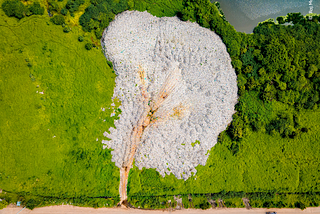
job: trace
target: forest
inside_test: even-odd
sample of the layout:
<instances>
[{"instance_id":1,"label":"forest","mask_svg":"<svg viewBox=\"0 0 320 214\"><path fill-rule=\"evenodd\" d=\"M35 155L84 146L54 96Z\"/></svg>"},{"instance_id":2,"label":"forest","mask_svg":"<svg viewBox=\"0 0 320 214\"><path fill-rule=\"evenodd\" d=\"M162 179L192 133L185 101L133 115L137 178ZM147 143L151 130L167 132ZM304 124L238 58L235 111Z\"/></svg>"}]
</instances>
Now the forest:
<instances>
[{"instance_id":1,"label":"forest","mask_svg":"<svg viewBox=\"0 0 320 214\"><path fill-rule=\"evenodd\" d=\"M117 14L125 10L147 11L156 16L177 16L182 20L196 22L218 34L226 45L237 74L239 97L232 123L220 134L218 144L212 148L206 165L197 167L197 174L185 181L177 179L171 174L163 178L155 169L139 170L136 166L130 172L128 190L129 202L136 207L157 209L175 205L166 202L181 194L184 207L209 208L208 199L223 199L225 207L243 207L242 197L250 198L251 207L295 207L303 209L310 206L319 206L320 178L320 136L316 133L320 128L320 85L320 34L319 15L303 16L299 13L290 13L283 17L259 23L252 34L239 33L226 20L219 4L204 0L147 0L60 0L38 1L0 0L0 110L0 134L1 138L0 157L0 188L8 194L0 194L0 208L20 199L29 208L54 204L69 203L76 205L93 207L114 206L118 201L119 170L111 161L111 150L102 150L103 132L113 125L114 121L120 113L117 102L115 107L111 106L115 75L111 63L106 60L101 49L99 40L103 31ZM115 117L108 116L113 112L117 113ZM192 204L188 199L189 194L192 198Z\"/></svg>"}]
</instances>

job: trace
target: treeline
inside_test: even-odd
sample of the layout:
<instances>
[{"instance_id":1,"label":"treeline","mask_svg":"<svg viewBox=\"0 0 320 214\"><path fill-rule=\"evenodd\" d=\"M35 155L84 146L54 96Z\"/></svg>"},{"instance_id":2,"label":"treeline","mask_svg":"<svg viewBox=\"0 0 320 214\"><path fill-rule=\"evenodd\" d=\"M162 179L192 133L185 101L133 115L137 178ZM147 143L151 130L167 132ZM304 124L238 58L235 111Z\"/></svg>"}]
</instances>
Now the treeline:
<instances>
[{"instance_id":1,"label":"treeline","mask_svg":"<svg viewBox=\"0 0 320 214\"><path fill-rule=\"evenodd\" d=\"M319 16L305 17L298 13L290 13L285 17L277 17L279 24L269 20L258 25L254 30L254 34L246 34L238 32L226 21L221 13L215 5L206 0L186 0L181 15L181 20L189 20L198 22L201 26L209 28L219 34L226 45L232 60L232 65L236 70L238 78L239 96L239 102L236 106L237 113L233 117L233 121L227 132L231 136L233 140L238 141L243 138L251 131L266 131L270 134L279 133L282 137L293 138L304 132L308 131L309 127L301 127L299 123L299 111L303 109L317 109L320 102L319 98L320 90L319 81L320 83L320 61L318 57L320 48L320 33ZM293 108L293 111L282 112L278 112L276 117L270 118L271 114L259 114L259 108L263 108L276 101ZM254 97L248 104L248 97L247 93ZM253 109L250 107L259 105L257 109ZM282 25L285 23L289 23L289 25Z\"/></svg>"},{"instance_id":2,"label":"treeline","mask_svg":"<svg viewBox=\"0 0 320 214\"><path fill-rule=\"evenodd\" d=\"M49 8L48 6L49 11L49 15L52 16L52 13L56 13L53 17L52 21L55 17L59 17L60 20L64 20L64 16L65 16L69 13L71 17L73 17L75 16L74 12L78 11L80 6L84 4L86 2L83 0L68 0L64 7L62 9L57 2L53 0L49 0L48 2ZM56 22L54 22L55 24L60 25L64 24L64 21L62 21L58 23Z\"/></svg>"},{"instance_id":3,"label":"treeline","mask_svg":"<svg viewBox=\"0 0 320 214\"><path fill-rule=\"evenodd\" d=\"M318 57L320 46L319 34L320 28L316 17L311 20L298 14L288 14L285 22L296 23L288 26L269 21L259 24L254 30L254 34L244 35L241 42L240 55L233 58L233 63L238 75L239 98L239 102L236 107L237 112L234 116L234 120L229 130L230 134L234 140L238 140L242 138L251 130L256 131L265 130L270 134L277 132L283 137L294 138L300 134L308 131L309 127L301 127L299 120L299 115L301 110L306 109L314 110L318 108L319 103L320 61ZM248 103L245 95L247 92L264 103L260 105L265 106L271 103L278 102L293 110L284 112L278 111L276 118L269 118L251 110L249 105L254 106L252 102ZM294 19L291 17L298 17Z\"/></svg>"},{"instance_id":4,"label":"treeline","mask_svg":"<svg viewBox=\"0 0 320 214\"><path fill-rule=\"evenodd\" d=\"M49 0L48 2L49 8L49 15L52 16L52 13L56 13L51 19L52 22L57 25L61 25L64 26L65 24L65 16L69 13L71 17L74 17L75 16L74 12L78 11L80 6L84 4L86 2L83 0L68 0L64 7L62 8L61 9L57 2L53 0Z\"/></svg>"},{"instance_id":5,"label":"treeline","mask_svg":"<svg viewBox=\"0 0 320 214\"><path fill-rule=\"evenodd\" d=\"M56 205L66 205L66 204L83 207L92 207L96 208L107 207L115 207L121 199L118 197L81 197L63 198L40 196L31 195L23 193L16 193L4 192L0 194L1 201L0 202L0 210L5 207L9 204L14 204L20 201L21 205L31 210L37 207L40 207Z\"/></svg>"},{"instance_id":6,"label":"treeline","mask_svg":"<svg viewBox=\"0 0 320 214\"><path fill-rule=\"evenodd\" d=\"M102 36L103 30L108 26L110 22L114 19L115 15L128 9L128 5L127 0L121 0L117 2L113 0L91 0L91 5L85 9L85 13L79 18L79 22L85 32L89 32L94 31L97 38L99 40Z\"/></svg>"},{"instance_id":7,"label":"treeline","mask_svg":"<svg viewBox=\"0 0 320 214\"><path fill-rule=\"evenodd\" d=\"M246 207L243 201L243 197L249 199L249 204L254 208L298 208L303 210L307 207L318 207L320 202L320 197L318 193L308 194L310 193L276 193L275 191L267 192L257 192L253 193L237 192L229 192L223 191L218 193L204 194L195 194L172 196L167 195L161 196L129 196L128 201L130 205L136 208L147 209L158 209L175 208L179 206L186 208L207 209L213 207L220 207L233 208ZM20 201L22 205L31 210L38 207L67 204L76 206L100 208L103 207L116 207L119 201L119 198L98 197L96 198L90 197L68 198L40 197L38 196L10 193L2 193L0 196L3 199L0 203L0 209L5 208L8 204ZM182 204L177 203L174 197L182 199Z\"/></svg>"},{"instance_id":8,"label":"treeline","mask_svg":"<svg viewBox=\"0 0 320 214\"><path fill-rule=\"evenodd\" d=\"M42 7L41 6L39 2L34 2L30 5L29 6L25 6L21 1L17 0L8 0L2 3L2 8L6 15L10 17L15 17L19 19L21 19L25 17L25 16L38 15L43 15L44 13L44 8Z\"/></svg>"},{"instance_id":9,"label":"treeline","mask_svg":"<svg viewBox=\"0 0 320 214\"><path fill-rule=\"evenodd\" d=\"M320 196L316 193L311 194L307 193L276 193L275 191L267 192L257 192L253 193L237 192L231 192L221 191L223 192L208 194L195 194L172 196L129 196L128 201L133 207L145 209L155 209L176 208L177 205L186 208L207 209L213 207L219 207L234 208L245 207L244 199L249 199L249 205L254 208L298 208L303 210L307 207L318 207L320 202ZM175 197L182 199L182 204L177 203Z\"/></svg>"},{"instance_id":10,"label":"treeline","mask_svg":"<svg viewBox=\"0 0 320 214\"><path fill-rule=\"evenodd\" d=\"M113 0L90 0L90 5L86 8L84 13L79 18L79 24L81 25L84 32L94 32L97 39L101 38L104 29L108 27L109 23L114 19L115 15L129 9L143 11L147 10L154 15L161 16L173 16L178 14L183 9L183 0L173 1L173 2L165 0L157 1L143 1L119 0L121 1ZM85 0L68 0L64 7L62 7L54 0L48 0L48 10L49 16L52 16L51 21L55 24L64 26L66 25L65 18L69 13L71 17L74 17L80 6L84 4ZM39 15L43 15L45 9L39 5L41 4L35 2L30 7L26 7L20 0L9 0L3 3L2 7L7 16L12 16L20 19L25 16L29 16L33 14ZM222 10L220 12L224 18ZM64 29L65 33L66 29Z\"/></svg>"},{"instance_id":11,"label":"treeline","mask_svg":"<svg viewBox=\"0 0 320 214\"><path fill-rule=\"evenodd\" d=\"M84 14L79 18L79 22L85 32L89 32L93 31L97 39L100 39L102 36L103 30L108 27L109 23L114 19L115 15L122 12L126 10L130 10L147 11L156 16L173 16L178 14L182 10L183 6L183 0L172 1L164 0L160 0L142 1L122 0L118 1L114 0L91 0L90 3L91 3L85 10Z\"/></svg>"}]
</instances>

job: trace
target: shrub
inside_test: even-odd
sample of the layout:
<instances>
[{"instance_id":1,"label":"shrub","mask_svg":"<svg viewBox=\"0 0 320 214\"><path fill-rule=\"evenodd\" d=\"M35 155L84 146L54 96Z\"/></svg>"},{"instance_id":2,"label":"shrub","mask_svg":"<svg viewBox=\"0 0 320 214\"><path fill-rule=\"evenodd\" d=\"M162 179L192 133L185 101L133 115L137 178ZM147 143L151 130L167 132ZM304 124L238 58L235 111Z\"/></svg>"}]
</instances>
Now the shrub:
<instances>
[{"instance_id":1,"label":"shrub","mask_svg":"<svg viewBox=\"0 0 320 214\"><path fill-rule=\"evenodd\" d=\"M63 15L59 15L61 14L57 15L54 15L52 19L51 17L51 21L55 24L57 25L61 25L65 24L65 21Z\"/></svg>"},{"instance_id":2,"label":"shrub","mask_svg":"<svg viewBox=\"0 0 320 214\"><path fill-rule=\"evenodd\" d=\"M103 29L98 28L95 30L95 34L97 39L101 39L102 38L103 30Z\"/></svg>"},{"instance_id":3,"label":"shrub","mask_svg":"<svg viewBox=\"0 0 320 214\"><path fill-rule=\"evenodd\" d=\"M275 20L277 20L279 24L284 24L285 22L285 18L281 17L277 17L277 19Z\"/></svg>"},{"instance_id":4,"label":"shrub","mask_svg":"<svg viewBox=\"0 0 320 214\"><path fill-rule=\"evenodd\" d=\"M81 17L80 16L79 22L82 27L83 30L87 32L95 31L96 38L99 39L101 38L103 31L109 24L114 18L116 13L117 14L128 9L128 4L126 0L120 0L117 4L116 1L111 0L107 1L97 0L91 0L91 5L85 9L84 15L83 13Z\"/></svg>"},{"instance_id":5,"label":"shrub","mask_svg":"<svg viewBox=\"0 0 320 214\"><path fill-rule=\"evenodd\" d=\"M6 208L8 204L9 203L5 200L1 200L3 201L0 201L0 210Z\"/></svg>"},{"instance_id":6,"label":"shrub","mask_svg":"<svg viewBox=\"0 0 320 214\"><path fill-rule=\"evenodd\" d=\"M291 23L296 24L303 21L304 19L303 15L300 14L302 13L288 13L287 15L286 22L293 22Z\"/></svg>"},{"instance_id":7,"label":"shrub","mask_svg":"<svg viewBox=\"0 0 320 214\"><path fill-rule=\"evenodd\" d=\"M55 11L58 12L59 10L60 9L58 4L54 1L48 1L49 6L49 10L51 11Z\"/></svg>"},{"instance_id":8,"label":"shrub","mask_svg":"<svg viewBox=\"0 0 320 214\"><path fill-rule=\"evenodd\" d=\"M232 61L232 63L233 67L237 70L235 71L239 71L237 72L241 71L242 66L242 62L239 60L236 60Z\"/></svg>"},{"instance_id":9,"label":"shrub","mask_svg":"<svg viewBox=\"0 0 320 214\"><path fill-rule=\"evenodd\" d=\"M306 209L306 205L304 203L300 202L295 202L294 206L297 208L300 208L302 210Z\"/></svg>"},{"instance_id":10,"label":"shrub","mask_svg":"<svg viewBox=\"0 0 320 214\"><path fill-rule=\"evenodd\" d=\"M84 4L86 2L83 0L69 0L66 5L66 7L70 12L71 13L72 13L78 10L80 5Z\"/></svg>"},{"instance_id":11,"label":"shrub","mask_svg":"<svg viewBox=\"0 0 320 214\"><path fill-rule=\"evenodd\" d=\"M36 204L34 199L30 199L26 204L26 207L31 210L32 210L38 205Z\"/></svg>"},{"instance_id":12,"label":"shrub","mask_svg":"<svg viewBox=\"0 0 320 214\"><path fill-rule=\"evenodd\" d=\"M69 27L65 27L63 30L64 33L69 33L71 30L71 28Z\"/></svg>"},{"instance_id":13,"label":"shrub","mask_svg":"<svg viewBox=\"0 0 320 214\"><path fill-rule=\"evenodd\" d=\"M84 41L84 37L83 36L79 36L78 39L79 42L83 42Z\"/></svg>"},{"instance_id":14,"label":"shrub","mask_svg":"<svg viewBox=\"0 0 320 214\"><path fill-rule=\"evenodd\" d=\"M66 8L62 8L64 9L61 9L60 13L65 16L67 15L68 11Z\"/></svg>"},{"instance_id":15,"label":"shrub","mask_svg":"<svg viewBox=\"0 0 320 214\"><path fill-rule=\"evenodd\" d=\"M25 10L24 16L25 15L26 16L30 16L34 14L30 11L30 9L26 7Z\"/></svg>"},{"instance_id":16,"label":"shrub","mask_svg":"<svg viewBox=\"0 0 320 214\"><path fill-rule=\"evenodd\" d=\"M92 43L86 43L85 47L87 50L91 50L93 46Z\"/></svg>"},{"instance_id":17,"label":"shrub","mask_svg":"<svg viewBox=\"0 0 320 214\"><path fill-rule=\"evenodd\" d=\"M14 1L6 1L2 4L2 8L6 15L10 17L15 17L19 19L22 19L25 15L26 8L21 2L17 0L12 0Z\"/></svg>"},{"instance_id":18,"label":"shrub","mask_svg":"<svg viewBox=\"0 0 320 214\"><path fill-rule=\"evenodd\" d=\"M113 69L113 65L112 62L107 60L107 63L111 69Z\"/></svg>"},{"instance_id":19,"label":"shrub","mask_svg":"<svg viewBox=\"0 0 320 214\"><path fill-rule=\"evenodd\" d=\"M44 8L40 6L40 3L38 2L34 2L29 8L30 12L35 15L43 15L44 13Z\"/></svg>"}]
</instances>

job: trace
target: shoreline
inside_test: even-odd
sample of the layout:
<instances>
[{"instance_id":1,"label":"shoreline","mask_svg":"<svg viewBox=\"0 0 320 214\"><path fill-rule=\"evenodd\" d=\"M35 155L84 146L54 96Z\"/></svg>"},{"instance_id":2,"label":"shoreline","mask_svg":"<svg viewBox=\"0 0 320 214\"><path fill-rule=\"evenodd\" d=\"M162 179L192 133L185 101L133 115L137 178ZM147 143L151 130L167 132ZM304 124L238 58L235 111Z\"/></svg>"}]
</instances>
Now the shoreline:
<instances>
[{"instance_id":1,"label":"shoreline","mask_svg":"<svg viewBox=\"0 0 320 214\"><path fill-rule=\"evenodd\" d=\"M231 2L233 1L227 0L218 0L220 3L221 8L225 15L226 20L239 32L246 32L244 33L249 34L253 33L254 28L261 22L262 22L270 18L276 20L277 17L281 16L285 16L289 13L301 12L301 14L305 16L305 15L309 13L309 4L306 0L306 4L302 6L282 9L279 11L270 12L269 14L260 16L258 17L250 18L248 17L254 13L252 11L250 14L249 10L247 13L243 11L236 5ZM313 11L313 13L318 13L320 12L320 8L319 6L314 4L315 5ZM215 1L210 1L213 2Z\"/></svg>"}]
</instances>

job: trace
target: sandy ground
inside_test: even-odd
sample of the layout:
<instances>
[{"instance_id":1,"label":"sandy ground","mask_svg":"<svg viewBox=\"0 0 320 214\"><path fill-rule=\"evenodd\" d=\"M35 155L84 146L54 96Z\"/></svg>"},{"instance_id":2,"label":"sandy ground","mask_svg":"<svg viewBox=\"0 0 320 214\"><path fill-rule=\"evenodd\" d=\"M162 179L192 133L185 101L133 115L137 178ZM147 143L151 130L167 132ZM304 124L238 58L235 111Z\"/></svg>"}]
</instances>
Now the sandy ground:
<instances>
[{"instance_id":1,"label":"sandy ground","mask_svg":"<svg viewBox=\"0 0 320 214\"><path fill-rule=\"evenodd\" d=\"M262 209L256 208L249 210L242 208L213 209L204 210L188 209L173 211L166 211L160 210L162 211L144 210L133 209L113 208L97 208L99 209L89 208L77 207L69 205L62 205L60 206L52 206L40 208L37 208L31 211L31 210L25 208L20 213L19 211L23 208L7 208L0 210L0 214L16 214L19 212L19 214L89 214L106 214L104 213L113 214L118 214L122 213L127 214L161 214L165 213L186 214L210 214L208 213L218 214L265 214L266 212L275 211L279 214L285 213L287 214L294 213L292 214L299 213L315 213L320 214L320 207L312 208L308 208L304 210L296 209Z\"/></svg>"}]
</instances>

